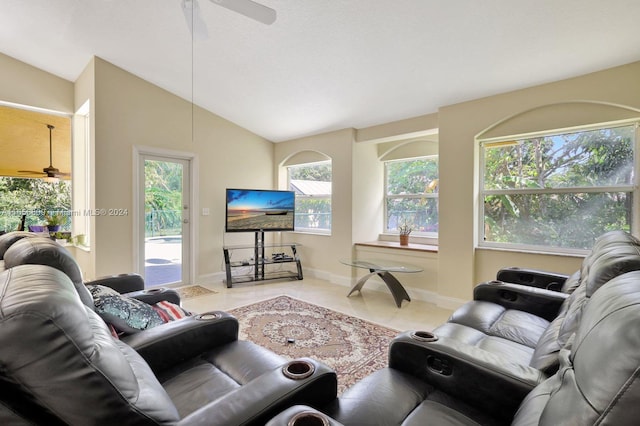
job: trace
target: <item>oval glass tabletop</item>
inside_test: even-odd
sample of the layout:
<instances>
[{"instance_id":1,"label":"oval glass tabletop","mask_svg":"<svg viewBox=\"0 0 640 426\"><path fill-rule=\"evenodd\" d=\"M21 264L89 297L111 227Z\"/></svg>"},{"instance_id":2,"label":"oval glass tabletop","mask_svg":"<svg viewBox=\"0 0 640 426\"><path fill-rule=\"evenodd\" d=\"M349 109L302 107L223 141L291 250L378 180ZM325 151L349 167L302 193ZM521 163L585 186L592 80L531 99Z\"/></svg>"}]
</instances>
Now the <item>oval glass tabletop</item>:
<instances>
[{"instance_id":1,"label":"oval glass tabletop","mask_svg":"<svg viewBox=\"0 0 640 426\"><path fill-rule=\"evenodd\" d=\"M390 260L376 259L340 259L340 262L344 265L367 269L373 272L375 271L386 272L415 273L422 272L423 268Z\"/></svg>"}]
</instances>

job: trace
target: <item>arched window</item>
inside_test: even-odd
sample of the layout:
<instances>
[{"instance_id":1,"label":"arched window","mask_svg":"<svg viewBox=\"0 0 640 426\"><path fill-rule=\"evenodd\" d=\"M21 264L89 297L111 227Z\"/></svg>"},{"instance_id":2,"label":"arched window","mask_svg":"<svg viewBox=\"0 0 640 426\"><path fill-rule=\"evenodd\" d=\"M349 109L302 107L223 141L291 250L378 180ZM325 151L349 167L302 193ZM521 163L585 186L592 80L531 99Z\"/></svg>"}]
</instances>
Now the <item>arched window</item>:
<instances>
[{"instance_id":1,"label":"arched window","mask_svg":"<svg viewBox=\"0 0 640 426\"><path fill-rule=\"evenodd\" d=\"M330 158L317 152L305 151L292 156L285 164L287 171L288 189L296 192L295 231L324 234L330 234L332 221L331 205L332 199L332 163Z\"/></svg>"}]
</instances>

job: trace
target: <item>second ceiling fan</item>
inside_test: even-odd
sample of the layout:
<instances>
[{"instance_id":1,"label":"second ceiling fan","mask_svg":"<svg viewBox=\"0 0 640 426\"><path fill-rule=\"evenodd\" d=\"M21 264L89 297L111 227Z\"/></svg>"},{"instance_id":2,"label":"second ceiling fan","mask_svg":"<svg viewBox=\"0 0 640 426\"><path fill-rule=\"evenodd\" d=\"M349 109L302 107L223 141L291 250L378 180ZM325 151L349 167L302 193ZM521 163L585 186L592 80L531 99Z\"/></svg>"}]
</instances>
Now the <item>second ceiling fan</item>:
<instances>
[{"instance_id":1,"label":"second ceiling fan","mask_svg":"<svg viewBox=\"0 0 640 426\"><path fill-rule=\"evenodd\" d=\"M51 124L47 124L49 131L49 156L50 162L49 166L42 169L42 172L27 170L20 170L19 173L27 174L31 175L42 176L46 180L51 182L55 182L61 177L66 177L70 176L70 173L62 172L57 168L53 167L53 162L52 135L52 131L55 127Z\"/></svg>"}]
</instances>

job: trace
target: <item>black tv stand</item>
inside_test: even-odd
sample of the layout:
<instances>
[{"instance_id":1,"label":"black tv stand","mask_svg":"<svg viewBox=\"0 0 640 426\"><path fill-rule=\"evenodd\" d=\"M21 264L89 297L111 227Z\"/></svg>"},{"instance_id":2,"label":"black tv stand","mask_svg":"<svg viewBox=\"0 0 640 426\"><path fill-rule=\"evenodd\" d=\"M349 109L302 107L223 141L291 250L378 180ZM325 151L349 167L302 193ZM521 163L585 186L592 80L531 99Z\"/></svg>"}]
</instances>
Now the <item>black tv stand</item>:
<instances>
[{"instance_id":1,"label":"black tv stand","mask_svg":"<svg viewBox=\"0 0 640 426\"><path fill-rule=\"evenodd\" d=\"M264 231L256 231L254 245L223 246L223 249L226 273L226 284L229 289L234 283L260 281L282 279L293 279L302 280L303 278L301 263L296 250L297 243L289 243L267 244L264 241ZM252 259L245 259L238 261L231 261L232 256L235 251L248 253L251 249L253 253ZM289 270L275 269L270 265L296 263L296 271ZM233 269L242 267L251 267L253 270L251 274L233 275ZM268 256L265 255L265 248L278 249Z\"/></svg>"}]
</instances>

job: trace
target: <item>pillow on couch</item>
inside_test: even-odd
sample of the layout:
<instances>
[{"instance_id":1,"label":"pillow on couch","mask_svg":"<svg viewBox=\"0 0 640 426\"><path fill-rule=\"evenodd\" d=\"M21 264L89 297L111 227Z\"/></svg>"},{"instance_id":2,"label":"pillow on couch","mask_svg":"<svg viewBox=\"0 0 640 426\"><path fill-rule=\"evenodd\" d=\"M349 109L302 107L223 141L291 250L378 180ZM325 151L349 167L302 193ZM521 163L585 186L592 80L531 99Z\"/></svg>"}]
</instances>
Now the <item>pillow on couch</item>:
<instances>
[{"instance_id":1,"label":"pillow on couch","mask_svg":"<svg viewBox=\"0 0 640 426\"><path fill-rule=\"evenodd\" d=\"M113 325L118 331L122 331L128 333L133 333L160 325L165 322L154 308L150 305L139 300L122 295L116 291L108 287L100 285L88 285L87 287L93 296L96 314L97 312L107 324Z\"/></svg>"},{"instance_id":2,"label":"pillow on couch","mask_svg":"<svg viewBox=\"0 0 640 426\"><path fill-rule=\"evenodd\" d=\"M166 301L161 301L153 305L153 309L158 313L164 322L167 322L183 318L194 314L173 303Z\"/></svg>"}]
</instances>

